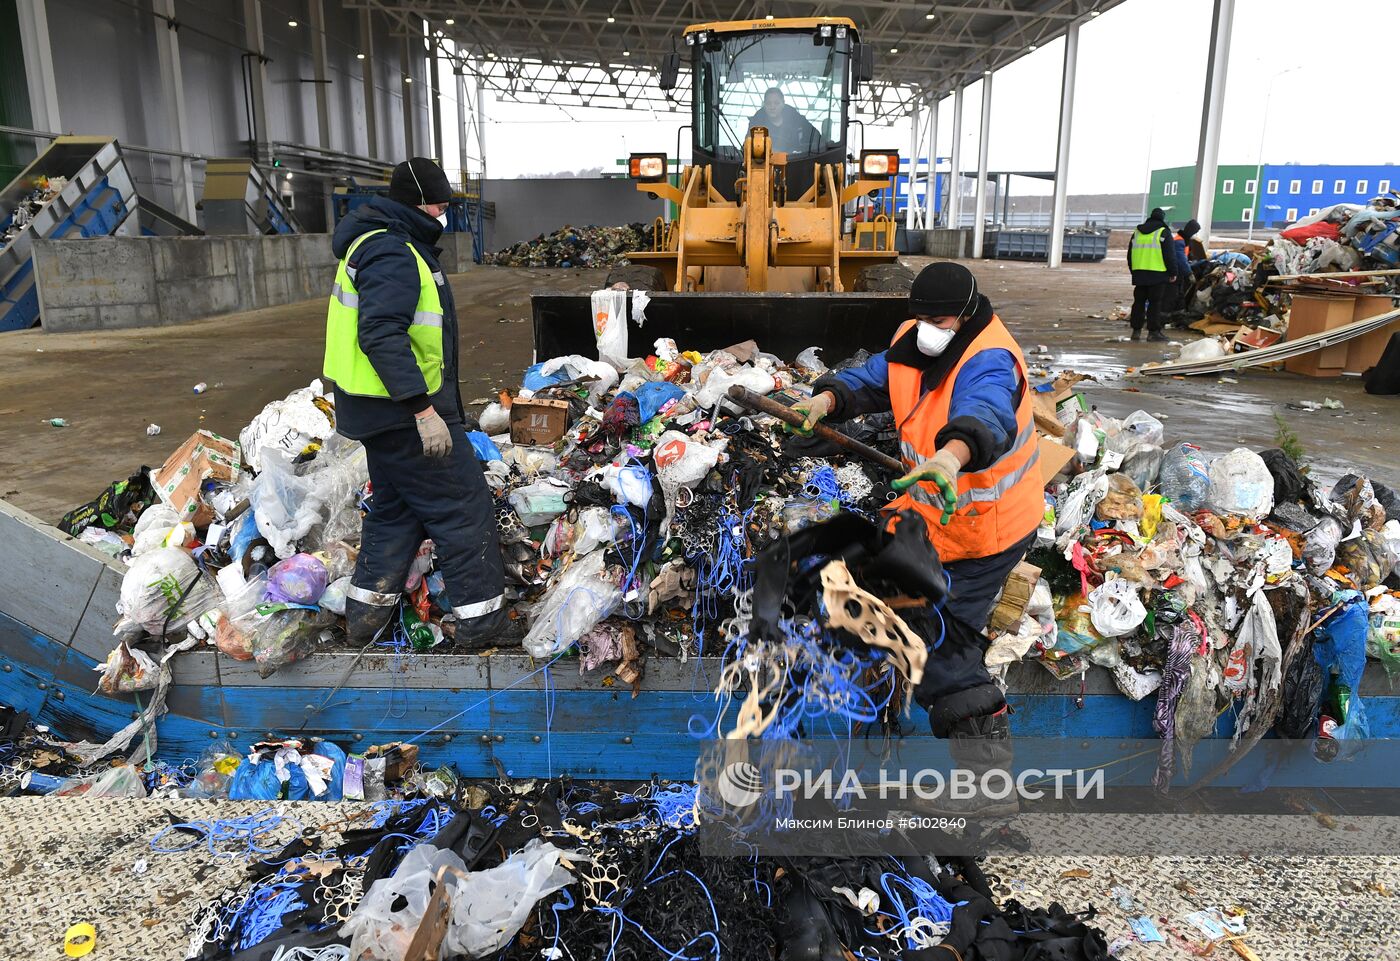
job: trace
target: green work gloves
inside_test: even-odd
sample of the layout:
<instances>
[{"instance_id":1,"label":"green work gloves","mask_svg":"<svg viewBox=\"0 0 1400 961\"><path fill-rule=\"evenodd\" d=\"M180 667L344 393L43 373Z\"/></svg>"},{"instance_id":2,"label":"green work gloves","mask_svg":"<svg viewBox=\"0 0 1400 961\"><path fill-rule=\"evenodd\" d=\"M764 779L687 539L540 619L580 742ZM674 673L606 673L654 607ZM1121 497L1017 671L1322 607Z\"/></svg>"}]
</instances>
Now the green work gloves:
<instances>
[{"instance_id":1,"label":"green work gloves","mask_svg":"<svg viewBox=\"0 0 1400 961\"><path fill-rule=\"evenodd\" d=\"M450 429L434 408L430 407L428 409L415 415L415 420L425 456L432 458L445 458L450 454L453 444Z\"/></svg>"},{"instance_id":2,"label":"green work gloves","mask_svg":"<svg viewBox=\"0 0 1400 961\"><path fill-rule=\"evenodd\" d=\"M804 415L804 423L799 427L793 427L788 424L786 428L803 436L811 436L813 428L831 412L835 405L835 398L832 392L824 391L794 404L791 409L795 412Z\"/></svg>"},{"instance_id":3,"label":"green work gloves","mask_svg":"<svg viewBox=\"0 0 1400 961\"><path fill-rule=\"evenodd\" d=\"M957 490L959 473L961 465L956 457L945 448L936 452L933 456L893 482L892 487L897 490L903 491L919 482L932 481L938 486L943 498L943 511L940 521L941 525L947 525L953 514L957 504Z\"/></svg>"}]
</instances>

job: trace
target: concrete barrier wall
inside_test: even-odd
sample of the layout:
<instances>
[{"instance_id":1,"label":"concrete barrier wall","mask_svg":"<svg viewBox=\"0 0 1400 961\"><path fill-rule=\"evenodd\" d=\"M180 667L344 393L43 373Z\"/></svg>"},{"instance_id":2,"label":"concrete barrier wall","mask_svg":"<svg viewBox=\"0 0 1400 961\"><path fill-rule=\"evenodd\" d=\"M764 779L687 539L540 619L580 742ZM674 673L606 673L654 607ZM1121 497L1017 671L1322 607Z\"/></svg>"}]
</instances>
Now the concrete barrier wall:
<instances>
[{"instance_id":1,"label":"concrete barrier wall","mask_svg":"<svg viewBox=\"0 0 1400 961\"><path fill-rule=\"evenodd\" d=\"M169 238L106 238L35 241L32 249L43 329L53 332L169 325L207 317L289 303L329 293L336 265L327 233L282 236Z\"/></svg>"},{"instance_id":2,"label":"concrete barrier wall","mask_svg":"<svg viewBox=\"0 0 1400 961\"><path fill-rule=\"evenodd\" d=\"M638 191L633 180L610 178L560 178L552 179L486 180L482 188L484 201L495 203L496 218L485 222L486 251L494 252L512 244L554 231L563 226L616 225L638 222L649 223L662 213L662 203Z\"/></svg>"}]
</instances>

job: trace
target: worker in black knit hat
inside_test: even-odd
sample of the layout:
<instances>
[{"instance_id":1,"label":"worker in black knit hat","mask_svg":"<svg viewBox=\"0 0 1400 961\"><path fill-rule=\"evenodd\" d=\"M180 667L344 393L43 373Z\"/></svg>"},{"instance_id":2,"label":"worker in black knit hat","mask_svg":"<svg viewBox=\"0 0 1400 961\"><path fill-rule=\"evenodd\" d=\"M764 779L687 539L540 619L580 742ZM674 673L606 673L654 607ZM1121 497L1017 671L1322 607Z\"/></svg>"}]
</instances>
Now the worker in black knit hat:
<instances>
[{"instance_id":1,"label":"worker in black knit hat","mask_svg":"<svg viewBox=\"0 0 1400 961\"><path fill-rule=\"evenodd\" d=\"M416 156L394 168L387 197L377 197L350 213L336 228L331 246L340 260L328 307L324 374L335 383L337 432L365 444L372 493L363 526L360 553L347 595L346 614L350 641L364 645L378 636L393 619L412 563L424 541L430 539L445 581L458 643L488 642L505 623L504 585L492 496L464 430L465 416L458 390L458 329L452 292L441 271L439 241L453 192L445 174L434 161Z\"/></svg>"},{"instance_id":2,"label":"worker in black knit hat","mask_svg":"<svg viewBox=\"0 0 1400 961\"><path fill-rule=\"evenodd\" d=\"M893 411L906 473L892 485L903 493L888 506L892 516L911 509L921 516L950 580L951 595L942 609L942 641L932 648L914 698L928 711L933 734L950 739L950 752L959 766L983 771L1008 767L1011 757L1006 701L982 663L988 642L984 632L997 594L1034 539L1045 508L1026 364L1020 349L967 268L951 261L927 265L911 285L908 320L898 329L889 348L862 365L820 378L811 399L793 406L806 414L806 429L827 416L842 420L877 411ZM976 813L987 815L1014 810L1015 798L997 804L973 804Z\"/></svg>"}]
</instances>

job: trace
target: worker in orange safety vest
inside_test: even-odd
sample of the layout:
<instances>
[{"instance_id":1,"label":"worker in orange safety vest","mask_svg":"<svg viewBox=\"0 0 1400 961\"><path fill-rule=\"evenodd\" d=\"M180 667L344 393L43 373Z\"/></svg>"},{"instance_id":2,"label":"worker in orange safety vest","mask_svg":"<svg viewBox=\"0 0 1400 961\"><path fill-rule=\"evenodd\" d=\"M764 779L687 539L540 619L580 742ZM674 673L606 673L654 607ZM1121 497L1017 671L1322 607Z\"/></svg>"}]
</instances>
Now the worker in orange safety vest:
<instances>
[{"instance_id":1,"label":"worker in orange safety vest","mask_svg":"<svg viewBox=\"0 0 1400 961\"><path fill-rule=\"evenodd\" d=\"M1045 506L1026 364L1019 347L965 266L945 261L925 267L910 287L909 319L896 332L890 346L861 366L822 376L814 385L812 398L793 407L805 414L804 430L826 418L841 420L883 410L893 411L906 473L892 485L901 493L888 507L893 512L911 508L922 515L951 583L943 611L943 637L930 652L915 698L928 711L934 735L949 738L954 760L975 770L1009 765L1011 755L1006 701L982 663L988 640L984 632L998 591L1034 540ZM999 812L986 802L976 809L983 815ZM1014 810L1014 796L1001 805Z\"/></svg>"}]
</instances>

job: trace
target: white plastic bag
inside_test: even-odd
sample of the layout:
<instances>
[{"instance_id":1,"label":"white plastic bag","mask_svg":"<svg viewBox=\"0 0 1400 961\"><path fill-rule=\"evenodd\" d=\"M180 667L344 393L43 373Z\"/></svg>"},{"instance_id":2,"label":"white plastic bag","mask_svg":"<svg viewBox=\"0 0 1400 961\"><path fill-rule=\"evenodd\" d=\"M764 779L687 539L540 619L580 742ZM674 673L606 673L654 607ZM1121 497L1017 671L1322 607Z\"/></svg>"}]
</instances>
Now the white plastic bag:
<instances>
[{"instance_id":1,"label":"white plastic bag","mask_svg":"<svg viewBox=\"0 0 1400 961\"><path fill-rule=\"evenodd\" d=\"M326 397L323 383L318 378L307 387L292 391L286 398L269 403L239 435L240 446L247 463L255 472L262 470L262 448L276 449L294 458L310 444L330 437L334 432L334 421L316 402L319 397L322 405L329 407L332 402Z\"/></svg>"},{"instance_id":2,"label":"white plastic bag","mask_svg":"<svg viewBox=\"0 0 1400 961\"><path fill-rule=\"evenodd\" d=\"M1208 470L1210 486L1207 503L1216 513L1237 515L1257 519L1269 513L1273 507L1274 482L1266 464L1260 456L1247 448L1238 448L1210 462Z\"/></svg>"},{"instance_id":3,"label":"white plastic bag","mask_svg":"<svg viewBox=\"0 0 1400 961\"><path fill-rule=\"evenodd\" d=\"M620 370L627 368L627 342L628 338L626 306L627 294L625 290L604 289L591 292L591 303L596 343L600 360L605 362Z\"/></svg>"},{"instance_id":4,"label":"white plastic bag","mask_svg":"<svg viewBox=\"0 0 1400 961\"><path fill-rule=\"evenodd\" d=\"M358 533L358 516L354 496L368 479L364 447L357 442L328 443L314 460L298 469L281 449L267 448L262 452L263 469L253 484L250 497L258 528L279 558L284 559L297 552L297 544L305 538L308 550Z\"/></svg>"},{"instance_id":5,"label":"white plastic bag","mask_svg":"<svg viewBox=\"0 0 1400 961\"><path fill-rule=\"evenodd\" d=\"M819 353L822 348L818 346L810 346L799 353L795 359L794 365L800 370L809 375L820 376L828 371L827 366L820 360Z\"/></svg>"},{"instance_id":6,"label":"white plastic bag","mask_svg":"<svg viewBox=\"0 0 1400 961\"><path fill-rule=\"evenodd\" d=\"M1139 410L1131 413L1122 421L1118 436L1122 445L1120 452L1126 454L1132 451L1137 444L1162 445L1164 437L1164 426L1160 421L1143 411Z\"/></svg>"},{"instance_id":7,"label":"white plastic bag","mask_svg":"<svg viewBox=\"0 0 1400 961\"><path fill-rule=\"evenodd\" d=\"M1136 583L1123 578L1116 578L1107 581L1090 592L1087 598L1091 620L1096 631L1105 638L1122 636L1135 630L1146 619L1146 610L1139 597Z\"/></svg>"},{"instance_id":8,"label":"white plastic bag","mask_svg":"<svg viewBox=\"0 0 1400 961\"><path fill-rule=\"evenodd\" d=\"M429 844L419 844L409 851L391 877L376 880L364 895L351 917L340 929L340 934L351 938L350 957L362 961L402 961L425 913L439 869L446 866L465 872L465 862L450 849L439 849ZM393 905L401 897L406 902L396 910Z\"/></svg>"},{"instance_id":9,"label":"white plastic bag","mask_svg":"<svg viewBox=\"0 0 1400 961\"><path fill-rule=\"evenodd\" d=\"M646 507L652 497L652 488L650 476L646 468L638 464L610 465L603 470L604 484L619 504L630 504L637 507Z\"/></svg>"},{"instance_id":10,"label":"white plastic bag","mask_svg":"<svg viewBox=\"0 0 1400 961\"><path fill-rule=\"evenodd\" d=\"M562 852L551 843L533 839L496 867L471 873L453 888L451 916L443 947L443 955L482 958L495 954L516 936L539 900L566 886L574 880L569 870L560 864Z\"/></svg>"},{"instance_id":11,"label":"white plastic bag","mask_svg":"<svg viewBox=\"0 0 1400 961\"><path fill-rule=\"evenodd\" d=\"M758 367L748 366L741 366L731 370L720 368L714 369L704 383L695 393L696 402L703 408L711 408L723 400L732 410L743 411L747 410L726 400L726 394L730 386L739 385L757 393L765 394L774 390L776 386L773 375Z\"/></svg>"},{"instance_id":12,"label":"white plastic bag","mask_svg":"<svg viewBox=\"0 0 1400 961\"><path fill-rule=\"evenodd\" d=\"M187 522L183 522L175 509L163 503L157 503L149 506L143 511L133 530L132 555L139 556L163 547L180 547L194 536L193 526Z\"/></svg>"},{"instance_id":13,"label":"white plastic bag","mask_svg":"<svg viewBox=\"0 0 1400 961\"><path fill-rule=\"evenodd\" d=\"M1224 338L1212 337L1207 337L1202 340L1183 346L1175 362L1182 363L1192 363L1217 359L1228 355L1231 351L1230 342Z\"/></svg>"},{"instance_id":14,"label":"white plastic bag","mask_svg":"<svg viewBox=\"0 0 1400 961\"><path fill-rule=\"evenodd\" d=\"M491 437L508 432L510 427L510 411L497 402L490 402L483 410L478 418L479 429Z\"/></svg>"},{"instance_id":15,"label":"white plastic bag","mask_svg":"<svg viewBox=\"0 0 1400 961\"><path fill-rule=\"evenodd\" d=\"M581 355L567 355L544 361L539 374L546 376L562 373L570 380L586 377L597 377L588 387L589 403L595 404L616 385L618 378L618 371L607 363L592 360ZM625 350L625 336L622 348Z\"/></svg>"},{"instance_id":16,"label":"white plastic bag","mask_svg":"<svg viewBox=\"0 0 1400 961\"><path fill-rule=\"evenodd\" d=\"M548 657L565 649L601 620L609 615L621 599L621 593L614 581L606 575L604 564L604 552L594 551L567 567L551 581L543 597L531 613L531 626L523 642L524 649L534 658Z\"/></svg>"},{"instance_id":17,"label":"white plastic bag","mask_svg":"<svg viewBox=\"0 0 1400 961\"><path fill-rule=\"evenodd\" d=\"M149 655L138 649L132 649L123 638L111 652L104 663L93 669L102 673L99 688L106 693L127 693L154 689L160 681L160 671Z\"/></svg>"},{"instance_id":18,"label":"white plastic bag","mask_svg":"<svg viewBox=\"0 0 1400 961\"><path fill-rule=\"evenodd\" d=\"M201 572L190 555L179 548L159 548L134 559L123 578L117 608L122 617L116 625L116 634L127 637L129 628L136 628L157 637L183 630L190 622L215 605L217 596L212 584Z\"/></svg>"}]
</instances>

